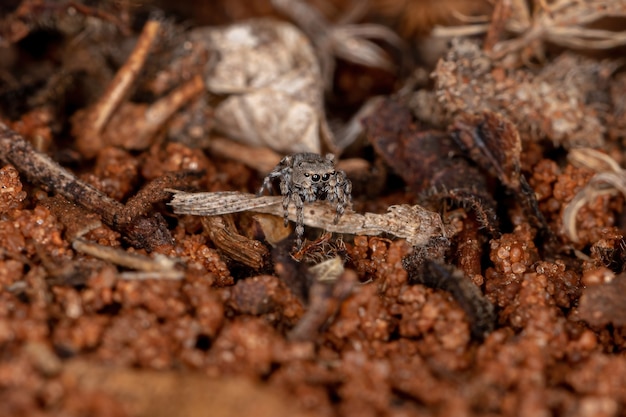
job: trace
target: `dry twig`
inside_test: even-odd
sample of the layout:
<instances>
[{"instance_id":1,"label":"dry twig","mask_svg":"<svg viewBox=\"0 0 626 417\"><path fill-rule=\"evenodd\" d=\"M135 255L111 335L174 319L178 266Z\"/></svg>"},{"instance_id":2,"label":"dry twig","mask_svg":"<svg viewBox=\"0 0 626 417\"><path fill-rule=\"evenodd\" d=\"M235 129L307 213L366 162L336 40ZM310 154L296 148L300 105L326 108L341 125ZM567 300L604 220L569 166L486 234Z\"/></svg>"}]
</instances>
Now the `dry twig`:
<instances>
[{"instance_id":1,"label":"dry twig","mask_svg":"<svg viewBox=\"0 0 626 417\"><path fill-rule=\"evenodd\" d=\"M125 205L107 196L92 186L80 180L69 171L59 165L46 155L38 152L21 136L0 122L0 160L10 163L23 175L33 183L52 193L59 194L80 206L100 216L103 222L123 235L134 246L152 250L160 246L173 243L163 217L145 214L152 204L164 198L163 188L177 186L189 173L175 173L168 177L157 179L155 183L147 186Z\"/></svg>"},{"instance_id":2,"label":"dry twig","mask_svg":"<svg viewBox=\"0 0 626 417\"><path fill-rule=\"evenodd\" d=\"M93 157L104 147L108 145L118 146L128 149L144 149L152 144L165 123L182 107L205 91L205 86L201 76L197 75L173 89L170 93L149 105L126 102L153 46L158 39L162 24L156 20L147 21L131 55L119 70L100 99L90 107L77 111L72 119L73 132L76 137L76 146L83 155L89 158Z\"/></svg>"},{"instance_id":3,"label":"dry twig","mask_svg":"<svg viewBox=\"0 0 626 417\"><path fill-rule=\"evenodd\" d=\"M72 246L76 251L81 252L102 260L108 261L116 265L137 270L141 272L126 272L119 275L126 279L182 279L184 276L184 271L175 269L177 261L162 254L155 254L153 258L148 256L137 253L133 253L117 248L101 245L78 238L72 242Z\"/></svg>"},{"instance_id":4,"label":"dry twig","mask_svg":"<svg viewBox=\"0 0 626 417\"><path fill-rule=\"evenodd\" d=\"M304 225L322 229L335 233L376 236L385 233L404 239L413 246L424 246L430 243L433 238L449 238L449 230L445 227L439 214L430 211L418 206L398 205L389 207L388 212L383 214L368 213L360 214L347 210L340 219L338 223L334 224L336 213L334 208L324 202L317 202L306 206L304 213ZM264 196L258 197L252 194L237 192L190 193L174 190L170 190L175 193L170 203L176 214L187 214L209 216L213 216L246 211L251 211L283 216L282 196ZM296 221L295 207L289 207L289 220Z\"/></svg>"},{"instance_id":5,"label":"dry twig","mask_svg":"<svg viewBox=\"0 0 626 417\"><path fill-rule=\"evenodd\" d=\"M260 242L246 237L239 234L231 216L211 216L203 218L202 222L204 229L215 246L229 258L257 270L262 268L269 257L269 250Z\"/></svg>"},{"instance_id":6,"label":"dry twig","mask_svg":"<svg viewBox=\"0 0 626 417\"><path fill-rule=\"evenodd\" d=\"M226 158L232 159L240 162L262 173L268 173L279 163L282 157L281 155L267 147L253 147L233 141L229 139L219 136L213 136L208 144L208 148L211 154Z\"/></svg>"}]
</instances>

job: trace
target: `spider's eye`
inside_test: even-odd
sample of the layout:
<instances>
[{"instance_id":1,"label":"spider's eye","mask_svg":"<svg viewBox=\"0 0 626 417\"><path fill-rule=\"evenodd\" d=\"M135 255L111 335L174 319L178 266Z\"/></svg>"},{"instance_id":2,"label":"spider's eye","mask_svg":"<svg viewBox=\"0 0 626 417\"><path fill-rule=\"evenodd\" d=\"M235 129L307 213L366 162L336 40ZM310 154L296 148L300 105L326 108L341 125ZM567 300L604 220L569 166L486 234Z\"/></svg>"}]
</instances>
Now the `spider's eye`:
<instances>
[{"instance_id":1,"label":"spider's eye","mask_svg":"<svg viewBox=\"0 0 626 417\"><path fill-rule=\"evenodd\" d=\"M309 173L305 173L304 176L308 178L310 175Z\"/></svg>"},{"instance_id":2,"label":"spider's eye","mask_svg":"<svg viewBox=\"0 0 626 417\"><path fill-rule=\"evenodd\" d=\"M320 179L320 175L318 174L313 174L312 177L311 176L313 182L318 182Z\"/></svg>"},{"instance_id":3,"label":"spider's eye","mask_svg":"<svg viewBox=\"0 0 626 417\"><path fill-rule=\"evenodd\" d=\"M322 176L322 180L326 182L327 181L329 180L330 176L330 175L331 174L327 173Z\"/></svg>"}]
</instances>

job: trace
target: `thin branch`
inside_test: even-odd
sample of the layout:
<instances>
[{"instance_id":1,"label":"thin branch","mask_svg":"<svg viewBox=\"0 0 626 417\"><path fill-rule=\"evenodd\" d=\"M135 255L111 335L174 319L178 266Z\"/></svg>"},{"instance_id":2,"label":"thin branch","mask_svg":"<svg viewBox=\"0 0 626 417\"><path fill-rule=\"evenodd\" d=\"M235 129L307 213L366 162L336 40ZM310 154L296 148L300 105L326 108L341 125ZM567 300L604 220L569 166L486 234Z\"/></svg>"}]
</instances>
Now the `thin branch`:
<instances>
[{"instance_id":1,"label":"thin branch","mask_svg":"<svg viewBox=\"0 0 626 417\"><path fill-rule=\"evenodd\" d=\"M183 271L174 269L178 261L161 254L156 254L152 257L136 253L132 253L122 249L101 245L79 238L72 241L72 246L76 251L81 252L102 260L108 261L116 265L141 271L140 273L126 274L126 279L146 279L150 278L167 279L182 279L184 275Z\"/></svg>"},{"instance_id":2,"label":"thin branch","mask_svg":"<svg viewBox=\"0 0 626 417\"><path fill-rule=\"evenodd\" d=\"M419 206L399 205L389 207L388 212L383 214L367 213L361 214L350 211L346 211L341 217L338 223L334 223L336 213L335 208L325 202L316 202L305 207L304 214L304 224L308 226L323 229L330 232L345 234L368 235L379 235L384 233L406 239L408 243L414 246L424 246L430 243L433 238L448 238L450 233L444 225L439 214L425 209ZM257 197L252 194L236 192L190 193L172 190L174 194L169 204L173 207L175 213L197 215L212 216L245 211L251 211L283 216L282 196L265 196ZM296 221L295 207L289 207L289 220Z\"/></svg>"}]
</instances>

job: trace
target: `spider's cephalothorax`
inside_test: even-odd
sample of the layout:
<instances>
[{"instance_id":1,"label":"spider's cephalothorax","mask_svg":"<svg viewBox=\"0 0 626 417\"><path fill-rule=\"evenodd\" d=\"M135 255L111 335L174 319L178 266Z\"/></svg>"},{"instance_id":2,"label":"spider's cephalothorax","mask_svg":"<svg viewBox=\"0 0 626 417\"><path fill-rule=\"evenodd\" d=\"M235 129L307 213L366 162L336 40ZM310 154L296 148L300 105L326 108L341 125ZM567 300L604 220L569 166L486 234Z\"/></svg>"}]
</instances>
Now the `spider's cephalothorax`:
<instances>
[{"instance_id":1,"label":"spider's cephalothorax","mask_svg":"<svg viewBox=\"0 0 626 417\"><path fill-rule=\"evenodd\" d=\"M285 225L288 224L288 205L292 201L296 209L296 234L298 247L302 246L302 237L304 233L304 218L303 211L304 203L311 203L318 200L325 200L336 205L336 212L335 222L336 224L350 202L352 186L350 181L343 171L336 169L334 162L334 155L330 154L323 156L313 153L299 153L284 157L281 161L265 179L259 191L259 196L265 190L271 190L272 181L278 178L280 182L280 190L283 197L283 202Z\"/></svg>"}]
</instances>

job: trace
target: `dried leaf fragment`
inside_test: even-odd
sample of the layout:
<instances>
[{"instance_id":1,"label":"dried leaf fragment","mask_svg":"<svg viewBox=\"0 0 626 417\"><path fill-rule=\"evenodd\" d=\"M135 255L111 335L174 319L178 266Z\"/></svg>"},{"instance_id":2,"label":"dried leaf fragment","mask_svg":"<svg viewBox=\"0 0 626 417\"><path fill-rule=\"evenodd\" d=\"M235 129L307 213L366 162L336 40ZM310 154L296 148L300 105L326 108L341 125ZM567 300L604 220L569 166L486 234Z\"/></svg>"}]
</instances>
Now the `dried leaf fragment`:
<instances>
[{"instance_id":1,"label":"dried leaf fragment","mask_svg":"<svg viewBox=\"0 0 626 417\"><path fill-rule=\"evenodd\" d=\"M447 133L434 130L420 130L420 126L415 123L407 106L397 100L391 99L385 99L380 102L374 112L364 120L365 131L370 142L376 151L393 170L404 179L408 186L416 192L420 192L432 187L436 188L443 185L450 189L458 188L470 177L480 177L477 172L467 173L462 173L462 167L458 166L459 159L455 158L459 153L457 147ZM446 176L451 170L455 174Z\"/></svg>"},{"instance_id":2,"label":"dried leaf fragment","mask_svg":"<svg viewBox=\"0 0 626 417\"><path fill-rule=\"evenodd\" d=\"M477 114L463 114L456 119L452 129L454 139L469 155L473 160L496 177L511 190L519 191L520 183L520 156L522 149L520 137L516 128L508 119L490 111L484 111Z\"/></svg>"},{"instance_id":3,"label":"dried leaf fragment","mask_svg":"<svg viewBox=\"0 0 626 417\"><path fill-rule=\"evenodd\" d=\"M266 19L256 19L219 28L206 28L193 30L188 37L190 41L203 45L216 55L215 61L208 65L204 74L206 87L210 92L227 96L214 111L215 128L232 138L252 146L267 147L283 153L310 152L321 153L321 138L332 144L323 109L323 83L319 66L310 42L298 29L288 23Z\"/></svg>"},{"instance_id":4,"label":"dried leaf fragment","mask_svg":"<svg viewBox=\"0 0 626 417\"><path fill-rule=\"evenodd\" d=\"M536 195L521 173L521 157L522 147L519 133L515 125L504 116L490 111L485 111L475 114L460 114L451 129L456 142L469 156L476 163L495 177L517 197L523 205L528 215L535 219L543 230L548 230L547 222L539 209Z\"/></svg>"},{"instance_id":5,"label":"dried leaf fragment","mask_svg":"<svg viewBox=\"0 0 626 417\"><path fill-rule=\"evenodd\" d=\"M396 99L388 99L381 102L376 112L364 120L366 134L374 148L384 161L400 175L411 189L426 196L428 200L433 202L436 209L440 208L443 202L451 200L460 205L471 208L481 224L493 235L499 234L495 212L496 204L488 188L485 176L466 159L461 156L462 152L448 133L429 129L421 130L419 124L414 121L408 107Z\"/></svg>"}]
</instances>

